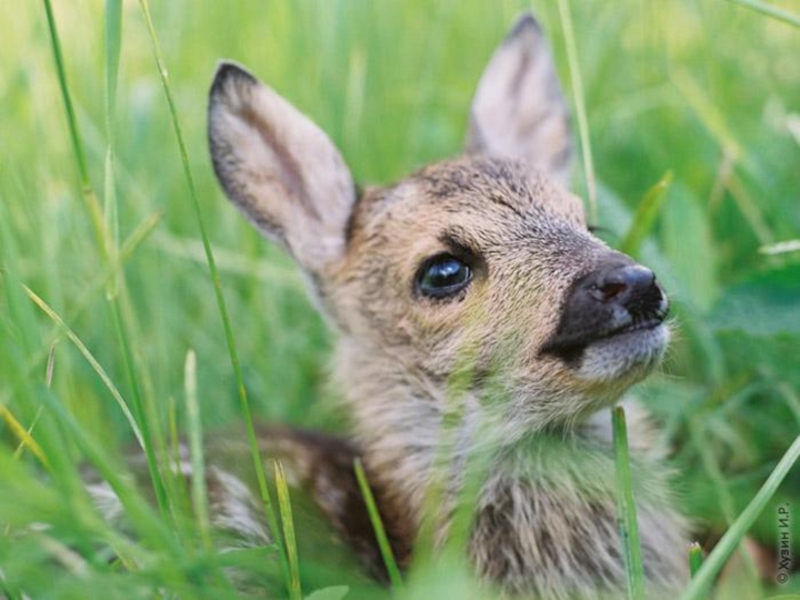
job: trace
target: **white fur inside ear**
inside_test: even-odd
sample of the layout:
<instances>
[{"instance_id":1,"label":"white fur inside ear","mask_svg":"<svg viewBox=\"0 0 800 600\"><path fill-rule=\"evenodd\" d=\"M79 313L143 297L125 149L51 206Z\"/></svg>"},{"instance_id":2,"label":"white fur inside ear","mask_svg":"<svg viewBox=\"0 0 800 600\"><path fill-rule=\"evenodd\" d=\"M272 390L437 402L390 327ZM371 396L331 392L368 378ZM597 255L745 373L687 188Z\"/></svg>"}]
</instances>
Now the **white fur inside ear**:
<instances>
[{"instance_id":1,"label":"white fur inside ear","mask_svg":"<svg viewBox=\"0 0 800 600\"><path fill-rule=\"evenodd\" d=\"M339 152L324 132L272 89L260 83L243 69L230 63L222 63L211 89L209 108L209 140L215 171L228 197L265 235L284 244L306 270L316 272L341 255L344 244L344 231L355 196L352 177Z\"/></svg>"},{"instance_id":2,"label":"white fur inside ear","mask_svg":"<svg viewBox=\"0 0 800 600\"><path fill-rule=\"evenodd\" d=\"M479 83L473 102L466 150L471 153L482 153L521 160L532 167L543 171L564 186L568 185L572 163L572 143L568 109L561 92L552 57L539 26L529 13L521 17L507 37L496 50Z\"/></svg>"}]
</instances>

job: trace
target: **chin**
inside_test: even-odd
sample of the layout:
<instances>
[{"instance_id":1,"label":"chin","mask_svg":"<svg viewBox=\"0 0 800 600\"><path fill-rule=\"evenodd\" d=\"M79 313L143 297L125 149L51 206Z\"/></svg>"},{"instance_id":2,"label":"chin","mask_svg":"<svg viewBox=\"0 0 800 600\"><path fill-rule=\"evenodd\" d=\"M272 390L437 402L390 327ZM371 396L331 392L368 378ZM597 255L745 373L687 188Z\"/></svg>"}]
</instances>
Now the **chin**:
<instances>
[{"instance_id":1,"label":"chin","mask_svg":"<svg viewBox=\"0 0 800 600\"><path fill-rule=\"evenodd\" d=\"M622 333L596 341L586 346L579 364L575 370L575 376L589 384L609 385L614 388L626 388L644 378L658 366L668 345L670 336L669 328L663 323L655 327Z\"/></svg>"}]
</instances>

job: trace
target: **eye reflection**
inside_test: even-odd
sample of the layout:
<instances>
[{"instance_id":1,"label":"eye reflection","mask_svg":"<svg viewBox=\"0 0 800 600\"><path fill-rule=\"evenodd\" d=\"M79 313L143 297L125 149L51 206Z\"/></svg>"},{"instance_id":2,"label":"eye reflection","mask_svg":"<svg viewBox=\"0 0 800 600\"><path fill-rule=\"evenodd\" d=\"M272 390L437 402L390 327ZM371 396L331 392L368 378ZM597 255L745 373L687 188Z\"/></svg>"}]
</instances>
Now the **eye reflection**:
<instances>
[{"instance_id":1,"label":"eye reflection","mask_svg":"<svg viewBox=\"0 0 800 600\"><path fill-rule=\"evenodd\" d=\"M417 276L417 291L424 296L440 299L455 295L469 284L472 278L472 269L464 262L449 254L444 254L430 258L421 266Z\"/></svg>"}]
</instances>

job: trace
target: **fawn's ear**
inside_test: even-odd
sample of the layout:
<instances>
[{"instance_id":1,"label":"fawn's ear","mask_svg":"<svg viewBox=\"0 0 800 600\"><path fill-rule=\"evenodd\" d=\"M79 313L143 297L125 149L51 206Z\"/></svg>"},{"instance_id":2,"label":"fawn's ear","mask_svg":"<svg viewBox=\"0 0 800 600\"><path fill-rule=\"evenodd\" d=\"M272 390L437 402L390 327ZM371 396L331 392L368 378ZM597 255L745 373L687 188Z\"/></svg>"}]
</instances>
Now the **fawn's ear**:
<instances>
[{"instance_id":1,"label":"fawn's ear","mask_svg":"<svg viewBox=\"0 0 800 600\"><path fill-rule=\"evenodd\" d=\"M339 152L324 132L273 90L257 81L251 74L233 63L223 62L218 68L210 92L208 115L208 133L211 156L215 172L227 196L266 236L281 243L308 272L316 273L343 254L346 224L355 199L352 176Z\"/></svg>"},{"instance_id":2,"label":"fawn's ear","mask_svg":"<svg viewBox=\"0 0 800 600\"><path fill-rule=\"evenodd\" d=\"M517 159L545 172L564 185L568 184L572 162L572 143L568 107L562 95L553 60L539 25L530 13L524 13L494 53L479 83L472 105L466 151Z\"/></svg>"}]
</instances>

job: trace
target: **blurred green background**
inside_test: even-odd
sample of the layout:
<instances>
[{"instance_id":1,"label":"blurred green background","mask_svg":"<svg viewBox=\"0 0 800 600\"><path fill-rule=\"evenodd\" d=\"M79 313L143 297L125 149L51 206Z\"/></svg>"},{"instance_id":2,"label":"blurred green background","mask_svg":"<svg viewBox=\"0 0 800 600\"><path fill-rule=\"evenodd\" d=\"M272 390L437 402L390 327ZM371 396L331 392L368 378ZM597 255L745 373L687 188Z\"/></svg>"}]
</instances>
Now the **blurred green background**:
<instances>
[{"instance_id":1,"label":"blurred green background","mask_svg":"<svg viewBox=\"0 0 800 600\"><path fill-rule=\"evenodd\" d=\"M696 521L701 542L711 542L745 505L800 430L800 250L775 252L774 243L800 239L800 29L727 1L703 0L659 2L583 0L571 4L599 195L598 224L609 244L620 244L642 197L670 170L674 178L639 258L655 269L672 298L678 333L662 372L638 389L670 433L682 507ZM301 278L288 259L259 236L224 199L211 170L205 139L206 94L218 57L239 60L321 125L338 145L360 183L389 183L424 163L459 153L471 95L492 51L522 8L532 8L549 36L568 98L574 99L557 3L351 0L254 1L172 0L151 3L153 22L160 41L200 203L214 248L252 407L259 418L335 430L346 429L346 417L336 411L324 374L333 339L305 296ZM42 2L0 3L0 403L26 428L49 419L41 397L50 355L52 397L113 455L133 438L130 429L103 382L70 341L20 291L23 282L46 301L91 351L127 399L133 392L103 282L106 266L81 192ZM116 206L119 240L126 240L146 219L159 219L126 260L120 302L141 395L154 405L165 430L170 410L183 422L184 362L189 348L197 352L199 391L205 430L241 420L235 381L168 110L139 2L124 1L115 122L107 127L105 4L99 0L56 0L54 11L91 182L102 206ZM33 459L25 452L19 465L2 459L0 494L17 494L15 502L0 500L0 521L21 524L46 518L33 508L24 511L25 493L41 493ZM800 556L800 480L795 469L751 533L764 549L775 552L778 504L792 503L795 556ZM0 453L10 456L18 442L7 420L0 422ZM80 444L63 432L73 466L81 461ZM106 154L110 136L114 139L113 180L107 179ZM586 183L577 164L573 188L585 197ZM13 548L0 542L0 568ZM800 14L797 1L772 2Z\"/></svg>"}]
</instances>

